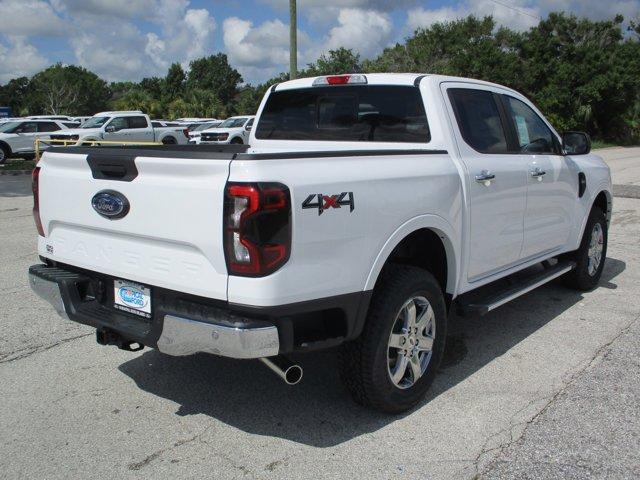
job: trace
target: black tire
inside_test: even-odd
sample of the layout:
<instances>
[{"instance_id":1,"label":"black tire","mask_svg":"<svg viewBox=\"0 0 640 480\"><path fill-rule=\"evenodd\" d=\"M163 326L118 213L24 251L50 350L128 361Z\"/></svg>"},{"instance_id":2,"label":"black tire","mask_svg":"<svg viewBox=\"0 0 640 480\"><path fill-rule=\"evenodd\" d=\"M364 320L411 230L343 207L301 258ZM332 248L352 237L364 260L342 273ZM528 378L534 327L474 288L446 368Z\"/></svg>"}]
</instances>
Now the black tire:
<instances>
[{"instance_id":1,"label":"black tire","mask_svg":"<svg viewBox=\"0 0 640 480\"><path fill-rule=\"evenodd\" d=\"M8 159L9 158L11 153L9 147L3 144L0 144L0 164L5 164Z\"/></svg>"},{"instance_id":2,"label":"black tire","mask_svg":"<svg viewBox=\"0 0 640 480\"><path fill-rule=\"evenodd\" d=\"M243 140L241 138L235 137L237 138L232 139L230 143L232 144L236 144L241 145L243 144Z\"/></svg>"},{"instance_id":3,"label":"black tire","mask_svg":"<svg viewBox=\"0 0 640 480\"><path fill-rule=\"evenodd\" d=\"M606 258L608 238L608 231L606 218L600 207L594 206L589 216L579 249L564 256L561 258L576 262L576 268L564 276L563 281L567 287L582 291L589 291L595 288L598 284L603 271ZM590 254L592 235L598 235L598 227L602 234L602 249L599 263L595 269L590 264Z\"/></svg>"},{"instance_id":4,"label":"black tire","mask_svg":"<svg viewBox=\"0 0 640 480\"><path fill-rule=\"evenodd\" d=\"M177 144L177 140L173 137L165 137L164 139L163 137L162 144L165 145L173 145Z\"/></svg>"},{"instance_id":5,"label":"black tire","mask_svg":"<svg viewBox=\"0 0 640 480\"><path fill-rule=\"evenodd\" d=\"M438 283L432 275L425 270L411 266L389 265L383 271L381 279L374 292L363 333L357 340L344 344L340 351L340 368L341 378L355 401L360 404L388 413L399 413L409 410L422 400L434 379L444 351L446 335L447 317L443 293ZM391 364L394 354L398 354L396 362L400 360L400 350L394 350L389 344L391 334L401 317L402 309L406 302L414 297L425 298L433 310L435 329L431 356L421 376L410 386L403 388L395 384L391 377ZM413 376L410 371L406 374Z\"/></svg>"}]
</instances>

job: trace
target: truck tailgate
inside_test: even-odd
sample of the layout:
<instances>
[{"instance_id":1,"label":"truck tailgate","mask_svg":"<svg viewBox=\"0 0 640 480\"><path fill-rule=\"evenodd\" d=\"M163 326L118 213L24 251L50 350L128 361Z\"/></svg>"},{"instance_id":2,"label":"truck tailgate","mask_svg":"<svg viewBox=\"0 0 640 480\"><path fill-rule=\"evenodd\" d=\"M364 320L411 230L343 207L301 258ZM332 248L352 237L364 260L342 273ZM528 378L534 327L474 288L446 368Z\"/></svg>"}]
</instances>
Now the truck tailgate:
<instances>
[{"instance_id":1,"label":"truck tailgate","mask_svg":"<svg viewBox=\"0 0 640 480\"><path fill-rule=\"evenodd\" d=\"M53 260L144 284L222 300L227 299L227 276L223 246L222 225L224 190L233 153L217 153L206 159L194 153L194 158L164 158L155 153L144 156L144 150L136 153L113 149L97 149L96 153L46 152L40 162L39 190L40 214L46 237L39 237L39 253ZM111 219L100 215L92 206L94 195L105 190L114 191L124 196L130 205L129 212L121 218Z\"/></svg>"}]
</instances>

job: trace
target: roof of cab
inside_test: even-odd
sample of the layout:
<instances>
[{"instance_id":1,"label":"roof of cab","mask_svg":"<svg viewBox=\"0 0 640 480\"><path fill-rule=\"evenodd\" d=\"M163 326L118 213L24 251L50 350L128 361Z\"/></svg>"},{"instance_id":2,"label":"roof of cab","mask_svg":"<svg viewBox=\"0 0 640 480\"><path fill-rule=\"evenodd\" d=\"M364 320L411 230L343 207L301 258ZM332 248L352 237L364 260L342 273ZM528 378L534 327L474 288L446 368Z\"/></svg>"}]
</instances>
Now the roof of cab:
<instances>
[{"instance_id":1,"label":"roof of cab","mask_svg":"<svg viewBox=\"0 0 640 480\"><path fill-rule=\"evenodd\" d=\"M365 73L363 74L367 79L367 85L402 85L413 86L423 79L428 79L436 83L449 82L458 82L471 83L500 88L512 91L507 87L486 81L468 78L430 74L408 73ZM320 77L308 77L287 81L274 85L274 90L279 91L312 87L314 80Z\"/></svg>"}]
</instances>

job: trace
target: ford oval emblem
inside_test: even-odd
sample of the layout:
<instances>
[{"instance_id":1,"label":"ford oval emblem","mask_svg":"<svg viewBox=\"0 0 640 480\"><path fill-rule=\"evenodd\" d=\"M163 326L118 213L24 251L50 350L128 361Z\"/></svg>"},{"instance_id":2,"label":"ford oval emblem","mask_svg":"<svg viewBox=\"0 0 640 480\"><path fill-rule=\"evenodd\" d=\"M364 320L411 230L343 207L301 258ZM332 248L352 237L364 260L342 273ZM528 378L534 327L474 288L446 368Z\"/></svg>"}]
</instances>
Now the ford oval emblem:
<instances>
[{"instance_id":1,"label":"ford oval emblem","mask_svg":"<svg viewBox=\"0 0 640 480\"><path fill-rule=\"evenodd\" d=\"M104 190L97 193L92 199L92 207L97 213L106 218L113 220L124 217L129 212L129 203L126 197L120 193L112 190Z\"/></svg>"}]
</instances>

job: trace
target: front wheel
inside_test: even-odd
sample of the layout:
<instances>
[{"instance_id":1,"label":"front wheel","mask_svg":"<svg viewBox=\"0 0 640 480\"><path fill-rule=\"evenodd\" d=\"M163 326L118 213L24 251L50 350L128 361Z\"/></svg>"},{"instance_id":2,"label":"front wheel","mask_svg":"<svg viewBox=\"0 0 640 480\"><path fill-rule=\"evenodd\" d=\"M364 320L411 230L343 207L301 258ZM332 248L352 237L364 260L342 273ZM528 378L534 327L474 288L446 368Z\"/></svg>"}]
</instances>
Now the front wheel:
<instances>
[{"instance_id":1,"label":"front wheel","mask_svg":"<svg viewBox=\"0 0 640 480\"><path fill-rule=\"evenodd\" d=\"M410 266L391 265L386 267L381 280L375 291L370 305L365 328L360 338L343 346L340 355L341 377L356 402L389 413L400 413L413 407L423 398L434 379L444 351L447 320L446 309L442 290L433 276L425 270Z\"/></svg>"},{"instance_id":2,"label":"front wheel","mask_svg":"<svg viewBox=\"0 0 640 480\"><path fill-rule=\"evenodd\" d=\"M567 274L564 278L565 285L578 290L587 291L591 290L597 286L601 277L604 267L607 252L608 234L608 229L606 217L599 207L594 206L589 216L579 249L565 256L566 259L576 261L576 268Z\"/></svg>"},{"instance_id":3,"label":"front wheel","mask_svg":"<svg viewBox=\"0 0 640 480\"><path fill-rule=\"evenodd\" d=\"M237 138L232 139L230 143L232 144L241 145L243 144L243 140L241 138L235 137Z\"/></svg>"}]
</instances>

